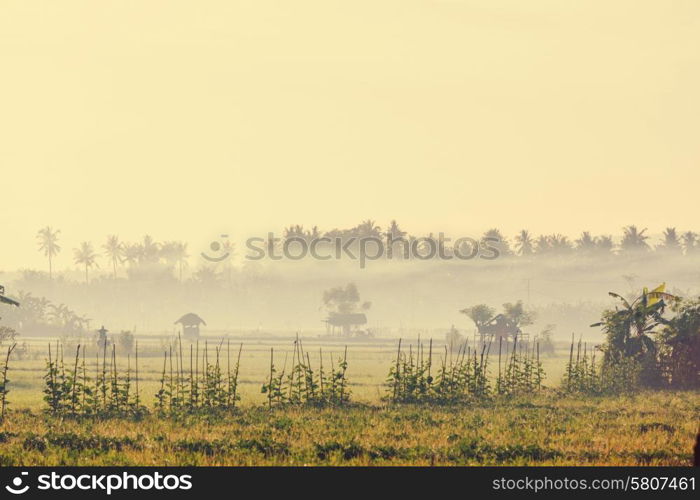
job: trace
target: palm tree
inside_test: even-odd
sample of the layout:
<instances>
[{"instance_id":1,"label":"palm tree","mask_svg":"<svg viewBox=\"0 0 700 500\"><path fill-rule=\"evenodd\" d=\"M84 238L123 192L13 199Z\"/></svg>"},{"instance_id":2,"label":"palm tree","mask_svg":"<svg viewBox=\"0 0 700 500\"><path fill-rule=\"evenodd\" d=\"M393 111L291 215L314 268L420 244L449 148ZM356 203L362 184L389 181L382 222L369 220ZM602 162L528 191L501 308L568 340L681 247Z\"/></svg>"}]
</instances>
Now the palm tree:
<instances>
[{"instance_id":1,"label":"palm tree","mask_svg":"<svg viewBox=\"0 0 700 500\"><path fill-rule=\"evenodd\" d=\"M53 230L48 226L38 231L37 236L39 243L39 250L44 252L44 255L49 259L49 274L51 280L52 278L52 263L53 257L57 255L61 250L61 248L58 244L58 234L61 230Z\"/></svg>"},{"instance_id":2,"label":"palm tree","mask_svg":"<svg viewBox=\"0 0 700 500\"><path fill-rule=\"evenodd\" d=\"M550 235L540 235L534 243L534 245L538 254L564 254L569 252L573 249L573 245L567 237L558 233L554 233Z\"/></svg>"},{"instance_id":3,"label":"palm tree","mask_svg":"<svg viewBox=\"0 0 700 500\"><path fill-rule=\"evenodd\" d=\"M667 227L663 233L663 242L658 248L662 250L676 252L681 252L681 247L680 240L675 227Z\"/></svg>"},{"instance_id":4,"label":"palm tree","mask_svg":"<svg viewBox=\"0 0 700 500\"><path fill-rule=\"evenodd\" d=\"M113 266L113 275L116 280L117 274L117 263L121 261L125 253L124 249L124 245L121 243L116 235L112 235L108 237L107 241L103 247L107 256L111 259Z\"/></svg>"},{"instance_id":5,"label":"palm tree","mask_svg":"<svg viewBox=\"0 0 700 500\"><path fill-rule=\"evenodd\" d=\"M89 282L89 276L88 274L89 268L94 266L99 267L96 261L97 256L94 251L91 243L87 242L82 242L80 248L74 249L74 260L76 264L83 265L85 266L86 283L87 285Z\"/></svg>"},{"instance_id":6,"label":"palm tree","mask_svg":"<svg viewBox=\"0 0 700 500\"><path fill-rule=\"evenodd\" d=\"M142 252L140 244L123 244L123 255L122 262L127 262L130 266L135 265L139 262Z\"/></svg>"},{"instance_id":7,"label":"palm tree","mask_svg":"<svg viewBox=\"0 0 700 500\"><path fill-rule=\"evenodd\" d=\"M174 242L174 247L173 249L175 262L177 263L179 271L179 279L182 283L183 267L186 267L188 263L187 260L189 258L189 254L187 252L187 243L181 242Z\"/></svg>"},{"instance_id":8,"label":"palm tree","mask_svg":"<svg viewBox=\"0 0 700 500\"><path fill-rule=\"evenodd\" d=\"M560 234L556 233L549 236L550 245L551 249L554 253L561 254L567 253L572 250L573 246L567 237Z\"/></svg>"},{"instance_id":9,"label":"palm tree","mask_svg":"<svg viewBox=\"0 0 700 500\"><path fill-rule=\"evenodd\" d=\"M388 231L392 238L392 239L397 240L405 237L407 233L404 231L402 231L398 224L396 220L392 220L390 223L390 227L389 227Z\"/></svg>"},{"instance_id":10,"label":"palm tree","mask_svg":"<svg viewBox=\"0 0 700 500\"><path fill-rule=\"evenodd\" d=\"M548 254L551 250L551 243L549 237L545 235L540 235L535 242L535 248L537 254Z\"/></svg>"},{"instance_id":11,"label":"palm tree","mask_svg":"<svg viewBox=\"0 0 700 500\"><path fill-rule=\"evenodd\" d=\"M158 243L156 243L150 235L145 235L142 244L140 245L141 255L141 259L146 262L154 263L159 261L159 253L160 247Z\"/></svg>"},{"instance_id":12,"label":"palm tree","mask_svg":"<svg viewBox=\"0 0 700 500\"><path fill-rule=\"evenodd\" d=\"M203 266L192 275L192 280L195 282L204 286L218 286L221 281L221 275L213 267Z\"/></svg>"},{"instance_id":13,"label":"palm tree","mask_svg":"<svg viewBox=\"0 0 700 500\"><path fill-rule=\"evenodd\" d=\"M481 243L488 246L489 241L492 248L497 248L500 256L506 256L511 254L510 246L507 240L501 233L498 229L494 228L485 232L481 239Z\"/></svg>"},{"instance_id":14,"label":"palm tree","mask_svg":"<svg viewBox=\"0 0 700 500\"><path fill-rule=\"evenodd\" d=\"M367 219L360 224L357 228L357 232L359 237L379 237L381 233L381 228L375 224L375 220Z\"/></svg>"},{"instance_id":15,"label":"palm tree","mask_svg":"<svg viewBox=\"0 0 700 500\"><path fill-rule=\"evenodd\" d=\"M583 253L588 254L592 253L596 248L596 239L587 231L583 231L580 238L575 241L576 247L577 250Z\"/></svg>"},{"instance_id":16,"label":"palm tree","mask_svg":"<svg viewBox=\"0 0 700 500\"><path fill-rule=\"evenodd\" d=\"M596 247L599 252L608 254L612 253L614 246L613 239L611 235L603 235L596 238Z\"/></svg>"},{"instance_id":17,"label":"palm tree","mask_svg":"<svg viewBox=\"0 0 700 500\"><path fill-rule=\"evenodd\" d=\"M65 304L62 303L58 305L54 304L49 304L48 320L53 324L59 326L64 326L73 313Z\"/></svg>"},{"instance_id":18,"label":"palm tree","mask_svg":"<svg viewBox=\"0 0 700 500\"><path fill-rule=\"evenodd\" d=\"M292 225L284 229L284 239L289 240L293 238L296 239L304 239L305 235L305 231L302 225Z\"/></svg>"},{"instance_id":19,"label":"palm tree","mask_svg":"<svg viewBox=\"0 0 700 500\"><path fill-rule=\"evenodd\" d=\"M527 255L531 255L534 251L534 241L531 235L528 230L522 229L515 238L516 245L516 249L519 255L523 256Z\"/></svg>"},{"instance_id":20,"label":"palm tree","mask_svg":"<svg viewBox=\"0 0 700 500\"><path fill-rule=\"evenodd\" d=\"M645 228L640 230L634 225L623 227L623 238L620 246L623 251L644 251L649 250L649 246L646 241L649 237L644 234L648 230Z\"/></svg>"},{"instance_id":21,"label":"palm tree","mask_svg":"<svg viewBox=\"0 0 700 500\"><path fill-rule=\"evenodd\" d=\"M686 255L691 253L696 250L698 246L697 243L697 239L698 235L694 232L690 231L686 231L682 236L682 243L683 249Z\"/></svg>"}]
</instances>

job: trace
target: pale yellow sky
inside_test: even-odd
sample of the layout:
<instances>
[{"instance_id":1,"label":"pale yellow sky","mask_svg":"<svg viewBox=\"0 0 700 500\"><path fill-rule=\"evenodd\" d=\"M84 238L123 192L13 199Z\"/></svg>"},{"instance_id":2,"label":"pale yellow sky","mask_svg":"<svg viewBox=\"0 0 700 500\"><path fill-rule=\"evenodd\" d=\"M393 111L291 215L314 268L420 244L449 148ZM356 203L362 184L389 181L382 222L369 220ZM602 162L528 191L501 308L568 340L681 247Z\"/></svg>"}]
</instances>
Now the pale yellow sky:
<instances>
[{"instance_id":1,"label":"pale yellow sky","mask_svg":"<svg viewBox=\"0 0 700 500\"><path fill-rule=\"evenodd\" d=\"M367 217L384 224L393 217L415 233L445 230L471 235L494 225L511 234L524 226L536 232L619 232L623 224L636 223L657 232L667 225L697 230L700 204L700 2L693 0L622 1L506 0L333 0L69 1L0 0L0 166L2 170L0 270L44 264L34 245L36 230L48 224L61 229L63 250L56 266L71 266L71 248L88 239L100 246L108 233L134 240L148 232L158 239L181 239L196 243L224 231L237 235L268 232L289 224L348 227Z\"/></svg>"}]
</instances>

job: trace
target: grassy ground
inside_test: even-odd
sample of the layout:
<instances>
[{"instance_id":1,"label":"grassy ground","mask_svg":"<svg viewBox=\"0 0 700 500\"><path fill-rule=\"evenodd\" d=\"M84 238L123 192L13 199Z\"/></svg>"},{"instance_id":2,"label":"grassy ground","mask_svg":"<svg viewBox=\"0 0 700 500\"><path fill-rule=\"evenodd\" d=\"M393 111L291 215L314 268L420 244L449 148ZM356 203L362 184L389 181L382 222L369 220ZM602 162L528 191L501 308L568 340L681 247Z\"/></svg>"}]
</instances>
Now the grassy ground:
<instances>
[{"instance_id":1,"label":"grassy ground","mask_svg":"<svg viewBox=\"0 0 700 500\"><path fill-rule=\"evenodd\" d=\"M398 339L378 339L370 341L350 341L348 345L348 367L347 374L354 401L370 404L378 404L385 393L385 381L396 354ZM273 340L263 339L230 339L231 354L235 361L239 344L243 342L239 383L243 403L257 404L265 401L260 388L269 378L270 349L274 348L276 368L280 371L287 361L287 369L291 365L293 346L293 336L286 339ZM12 360L10 365L11 393L10 399L14 408L28 408L38 411L42 406L42 391L44 386L45 362L48 353L46 345L52 340L33 338L32 343L33 358ZM140 350L139 367L140 390L144 400L150 405L154 400L154 395L160 387L159 382L163 366L163 351L168 349L162 341L143 337L139 341ZM312 365L318 366L319 351L323 352L325 368L330 365L330 356L337 362L342 355L346 344L341 339L335 340L311 337L304 339L304 347L310 354ZM556 355L543 355L542 360L546 374L545 385L556 386L561 379L568 359L568 346L560 349ZM89 376L95 376L94 346L90 345L90 354L87 358ZM189 367L189 343L183 340L183 350L184 366ZM66 363L71 363L75 352L75 346L65 348ZM435 342L435 363L444 352L444 346ZM117 362L121 370L126 369L127 361L125 355L117 355ZM220 344L221 338L210 337L206 342L211 346ZM497 356L491 355L491 368L496 370ZM200 353L206 340L202 339L200 343ZM404 338L404 349L408 350L408 343Z\"/></svg>"},{"instance_id":2,"label":"grassy ground","mask_svg":"<svg viewBox=\"0 0 700 500\"><path fill-rule=\"evenodd\" d=\"M513 401L461 408L357 406L347 409L292 408L270 411L254 406L244 407L235 414L162 420L151 415L139 422L120 420L90 421L56 420L31 410L14 410L0 428L0 465L379 465L689 465L700 412L700 394L696 392L678 393L644 393L633 396L580 400L545 394L529 401Z\"/></svg>"},{"instance_id":3,"label":"grassy ground","mask_svg":"<svg viewBox=\"0 0 700 500\"><path fill-rule=\"evenodd\" d=\"M397 339L351 342L348 348L348 376L354 407L339 409L289 408L269 411L261 407L265 399L259 390L269 375L270 347L275 349L275 363L280 370L286 357L291 364L292 340L246 339L240 366L241 409L232 414L182 417L178 419L149 416L140 421L118 420L59 420L42 414L47 339L33 339L32 357L10 361L10 414L0 426L0 465L449 465L689 465L700 416L700 392L662 393L658 392L619 397L578 399L556 396L556 390L568 358L568 349L562 349L557 356L542 356L549 390L529 400L503 401L466 407L392 407L382 404L385 380L396 351ZM140 339L139 376L142 401L152 407L162 368L162 340ZM304 344L313 364L317 363L319 349L336 359L342 355L345 343L327 339L304 339ZM126 356L117 356L120 372L127 364ZM88 356L89 373L94 374L94 357ZM189 345L184 346L185 367L189 362ZM238 340L231 339L232 350L238 351ZM71 360L71 348L65 347L65 358ZM444 353L443 347L436 347L435 353ZM211 339L210 344L218 344L220 339ZM492 356L492 370L498 360Z\"/></svg>"}]
</instances>

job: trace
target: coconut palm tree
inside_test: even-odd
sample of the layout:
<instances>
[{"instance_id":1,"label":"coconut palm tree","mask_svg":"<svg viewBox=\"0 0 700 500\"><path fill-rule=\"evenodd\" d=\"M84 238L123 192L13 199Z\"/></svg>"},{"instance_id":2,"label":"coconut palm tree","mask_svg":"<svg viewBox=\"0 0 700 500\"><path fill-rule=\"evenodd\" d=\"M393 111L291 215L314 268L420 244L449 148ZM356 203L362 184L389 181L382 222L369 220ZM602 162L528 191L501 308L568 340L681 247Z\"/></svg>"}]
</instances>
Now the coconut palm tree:
<instances>
[{"instance_id":1,"label":"coconut palm tree","mask_svg":"<svg viewBox=\"0 0 700 500\"><path fill-rule=\"evenodd\" d=\"M556 233L555 233L547 237L548 242L549 246L549 251L554 254L565 254L571 251L573 248L572 244L566 236Z\"/></svg>"},{"instance_id":2,"label":"coconut palm tree","mask_svg":"<svg viewBox=\"0 0 700 500\"><path fill-rule=\"evenodd\" d=\"M529 231L524 229L522 229L515 238L516 245L515 245L517 253L522 256L531 255L534 251L534 241Z\"/></svg>"},{"instance_id":3,"label":"coconut palm tree","mask_svg":"<svg viewBox=\"0 0 700 500\"><path fill-rule=\"evenodd\" d=\"M153 263L158 262L159 258L159 253L160 247L158 243L154 241L150 235L145 235L142 242L140 246L141 254L141 258L144 262L148 262Z\"/></svg>"},{"instance_id":4,"label":"coconut palm tree","mask_svg":"<svg viewBox=\"0 0 700 500\"><path fill-rule=\"evenodd\" d=\"M61 230L54 230L49 226L48 226L38 231L37 238L39 241L39 250L43 252L46 257L48 257L49 265L49 276L52 280L52 259L61 251L61 247L58 244L58 234Z\"/></svg>"},{"instance_id":5,"label":"coconut palm tree","mask_svg":"<svg viewBox=\"0 0 700 500\"><path fill-rule=\"evenodd\" d=\"M289 240L293 238L296 239L305 239L305 231L302 225L296 225L291 225L284 229L284 239Z\"/></svg>"},{"instance_id":6,"label":"coconut palm tree","mask_svg":"<svg viewBox=\"0 0 700 500\"><path fill-rule=\"evenodd\" d=\"M119 261L120 263L125 253L124 249L124 245L119 241L118 236L114 235L108 236L107 242L103 246L106 255L111 259L113 266L113 276L116 280L117 274L117 265Z\"/></svg>"},{"instance_id":7,"label":"coconut palm tree","mask_svg":"<svg viewBox=\"0 0 700 500\"><path fill-rule=\"evenodd\" d=\"M549 237L545 235L540 235L535 242L535 250L537 254L548 254L551 250L551 243Z\"/></svg>"},{"instance_id":8,"label":"coconut palm tree","mask_svg":"<svg viewBox=\"0 0 700 500\"><path fill-rule=\"evenodd\" d=\"M188 261L189 255L187 252L187 243L181 242L177 242L174 250L176 262L178 266L179 272L179 279L182 283L183 275L183 268L188 265Z\"/></svg>"},{"instance_id":9,"label":"coconut palm tree","mask_svg":"<svg viewBox=\"0 0 700 500\"><path fill-rule=\"evenodd\" d=\"M141 257L142 252L140 244L123 244L123 257L121 261L122 263L125 262L131 266L136 265L139 261Z\"/></svg>"},{"instance_id":10,"label":"coconut palm tree","mask_svg":"<svg viewBox=\"0 0 700 500\"><path fill-rule=\"evenodd\" d=\"M649 250L649 246L646 241L649 237L644 233L648 230L645 228L640 230L634 225L623 227L623 238L620 246L623 251L645 251Z\"/></svg>"},{"instance_id":11,"label":"coconut palm tree","mask_svg":"<svg viewBox=\"0 0 700 500\"><path fill-rule=\"evenodd\" d=\"M86 285L89 283L89 268L94 266L99 267L96 261L97 256L91 243L87 242L82 242L80 248L74 249L74 260L76 264L83 265L85 266Z\"/></svg>"},{"instance_id":12,"label":"coconut palm tree","mask_svg":"<svg viewBox=\"0 0 700 500\"><path fill-rule=\"evenodd\" d=\"M663 233L663 239L662 244L658 246L658 250L680 253L681 247L680 239L678 235L675 227L667 227Z\"/></svg>"},{"instance_id":13,"label":"coconut palm tree","mask_svg":"<svg viewBox=\"0 0 700 500\"><path fill-rule=\"evenodd\" d=\"M481 243L492 248L497 248L500 256L507 256L512 254L509 244L507 240L498 229L494 228L485 232L481 239Z\"/></svg>"},{"instance_id":14,"label":"coconut palm tree","mask_svg":"<svg viewBox=\"0 0 700 500\"><path fill-rule=\"evenodd\" d=\"M206 266L202 266L193 274L191 280L206 287L208 286L211 287L218 286L221 282L221 274L216 271L213 267Z\"/></svg>"},{"instance_id":15,"label":"coconut palm tree","mask_svg":"<svg viewBox=\"0 0 700 500\"><path fill-rule=\"evenodd\" d=\"M596 238L596 246L597 250L601 253L609 254L613 253L614 245L613 239L611 235L603 235Z\"/></svg>"},{"instance_id":16,"label":"coconut palm tree","mask_svg":"<svg viewBox=\"0 0 700 500\"><path fill-rule=\"evenodd\" d=\"M596 248L596 239L587 231L583 231L580 238L575 241L576 250L582 253L587 254L591 254Z\"/></svg>"},{"instance_id":17,"label":"coconut palm tree","mask_svg":"<svg viewBox=\"0 0 700 500\"><path fill-rule=\"evenodd\" d=\"M392 238L392 239L397 240L405 237L407 233L404 231L402 231L398 224L396 220L392 220L389 227L388 231Z\"/></svg>"},{"instance_id":18,"label":"coconut palm tree","mask_svg":"<svg viewBox=\"0 0 700 500\"><path fill-rule=\"evenodd\" d=\"M182 275L183 267L186 267L187 263L187 259L189 256L187 253L187 244L182 242L174 241L166 241L161 244L159 252L160 256L164 261L167 266L175 266L179 267L179 280L182 281Z\"/></svg>"},{"instance_id":19,"label":"coconut palm tree","mask_svg":"<svg viewBox=\"0 0 700 500\"><path fill-rule=\"evenodd\" d=\"M682 246L685 254L687 255L697 250L698 246L698 234L692 231L687 231L681 236L682 242Z\"/></svg>"},{"instance_id":20,"label":"coconut palm tree","mask_svg":"<svg viewBox=\"0 0 700 500\"><path fill-rule=\"evenodd\" d=\"M357 232L359 237L379 237L381 233L381 228L376 225L375 221L368 219L357 226Z\"/></svg>"}]
</instances>

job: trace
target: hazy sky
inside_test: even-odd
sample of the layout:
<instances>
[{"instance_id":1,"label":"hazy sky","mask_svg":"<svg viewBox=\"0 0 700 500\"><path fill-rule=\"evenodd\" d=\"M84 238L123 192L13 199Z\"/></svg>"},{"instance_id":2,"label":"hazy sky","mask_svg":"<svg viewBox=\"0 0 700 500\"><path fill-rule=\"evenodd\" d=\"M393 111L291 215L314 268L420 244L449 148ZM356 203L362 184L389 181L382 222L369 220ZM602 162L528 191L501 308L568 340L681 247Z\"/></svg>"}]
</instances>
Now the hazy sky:
<instances>
[{"instance_id":1,"label":"hazy sky","mask_svg":"<svg viewBox=\"0 0 700 500\"><path fill-rule=\"evenodd\" d=\"M329 0L69 1L0 0L0 167L2 171L0 269L44 265L35 243L36 230L48 224L61 229L63 250L56 266L71 266L71 249L86 239L100 246L108 233L134 240L149 232L156 238L206 242L217 233L261 233L293 223L344 227L371 217L383 225L393 217L415 233L445 230L471 235L494 225L511 234L523 227L539 232L619 232L623 224L636 223L658 233L666 224L700 231L700 2L693 0L621 1L505 0Z\"/></svg>"}]
</instances>

